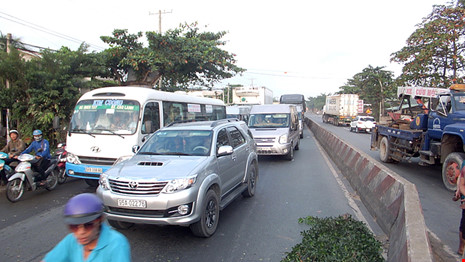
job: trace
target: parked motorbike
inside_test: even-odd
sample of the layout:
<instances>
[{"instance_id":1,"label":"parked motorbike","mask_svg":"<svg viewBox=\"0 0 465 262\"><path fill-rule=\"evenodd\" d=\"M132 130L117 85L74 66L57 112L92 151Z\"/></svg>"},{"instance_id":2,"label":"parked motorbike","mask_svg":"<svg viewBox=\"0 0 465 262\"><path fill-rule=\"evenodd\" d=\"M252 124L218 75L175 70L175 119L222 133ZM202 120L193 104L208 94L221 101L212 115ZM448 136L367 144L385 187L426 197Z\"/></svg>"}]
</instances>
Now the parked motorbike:
<instances>
[{"instance_id":1,"label":"parked motorbike","mask_svg":"<svg viewBox=\"0 0 465 262\"><path fill-rule=\"evenodd\" d=\"M9 157L7 153L3 152L0 152L0 176L4 176L6 177L2 179L7 179L13 175L14 173L14 169L12 168L7 164L6 165L5 159L7 159Z\"/></svg>"},{"instance_id":2,"label":"parked motorbike","mask_svg":"<svg viewBox=\"0 0 465 262\"><path fill-rule=\"evenodd\" d=\"M55 152L55 155L57 159L58 163L57 162L57 167L59 171L58 178L58 184L62 184L66 182L68 175L67 177L66 170L66 155L67 157L66 144L64 143L59 143Z\"/></svg>"},{"instance_id":3,"label":"parked motorbike","mask_svg":"<svg viewBox=\"0 0 465 262\"><path fill-rule=\"evenodd\" d=\"M12 202L18 202L23 195L25 190L34 191L42 187L49 191L53 190L57 186L58 182L58 176L57 159L51 159L48 167L45 172L46 178L44 181L39 181L40 174L32 169L31 165L31 161L35 160L35 156L28 154L23 154L17 157L19 161L21 161L15 169L15 174L9 177L6 190L6 195L8 200Z\"/></svg>"}]
</instances>

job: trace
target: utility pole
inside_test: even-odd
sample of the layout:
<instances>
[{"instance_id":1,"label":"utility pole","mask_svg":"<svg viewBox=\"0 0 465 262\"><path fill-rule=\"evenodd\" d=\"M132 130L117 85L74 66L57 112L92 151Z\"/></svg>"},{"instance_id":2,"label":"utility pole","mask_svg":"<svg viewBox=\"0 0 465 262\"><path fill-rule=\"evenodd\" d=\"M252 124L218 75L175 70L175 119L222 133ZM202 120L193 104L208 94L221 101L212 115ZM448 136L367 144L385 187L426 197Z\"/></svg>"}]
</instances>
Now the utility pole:
<instances>
[{"instance_id":1,"label":"utility pole","mask_svg":"<svg viewBox=\"0 0 465 262\"><path fill-rule=\"evenodd\" d=\"M6 110L6 132L7 142L11 141L10 140L9 131L9 119L10 111L8 107ZM7 33L7 39L6 50L9 55L10 52L10 48L12 36L11 33ZM9 80L7 78L6 81L5 85L8 90L10 86Z\"/></svg>"},{"instance_id":2,"label":"utility pole","mask_svg":"<svg viewBox=\"0 0 465 262\"><path fill-rule=\"evenodd\" d=\"M164 10L160 10L158 11L159 21L159 33L161 36L162 32L162 28L161 24L162 18L162 14L165 14L172 13L172 10L168 12ZM160 76L158 82L158 89L161 90L162 78L162 76ZM149 12L149 15L156 15L156 13Z\"/></svg>"},{"instance_id":3,"label":"utility pole","mask_svg":"<svg viewBox=\"0 0 465 262\"><path fill-rule=\"evenodd\" d=\"M158 21L159 27L159 32L161 35L162 31L162 27L161 24L162 18L162 14L167 14L172 13L172 10L168 11L162 10L164 11L160 10L159 9L158 13L156 13L149 12L149 15L156 15L158 14L159 18L158 20L160 21Z\"/></svg>"}]
</instances>

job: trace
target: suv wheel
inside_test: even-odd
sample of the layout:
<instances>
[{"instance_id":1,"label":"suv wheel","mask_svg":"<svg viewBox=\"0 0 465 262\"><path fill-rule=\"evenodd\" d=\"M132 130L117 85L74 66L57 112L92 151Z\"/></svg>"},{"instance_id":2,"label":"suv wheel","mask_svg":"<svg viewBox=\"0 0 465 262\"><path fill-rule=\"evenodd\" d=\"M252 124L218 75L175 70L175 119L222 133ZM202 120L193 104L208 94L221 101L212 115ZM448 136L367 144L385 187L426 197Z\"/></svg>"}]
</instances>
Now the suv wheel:
<instances>
[{"instance_id":1,"label":"suv wheel","mask_svg":"<svg viewBox=\"0 0 465 262\"><path fill-rule=\"evenodd\" d=\"M256 185L258 178L258 174L256 171L255 163L252 163L249 169L249 172L247 182L247 189L241 194L245 197L253 197L255 194L256 189Z\"/></svg>"},{"instance_id":2,"label":"suv wheel","mask_svg":"<svg viewBox=\"0 0 465 262\"><path fill-rule=\"evenodd\" d=\"M195 223L190 225L190 229L195 236L202 237L209 237L213 235L217 229L219 217L219 199L217 195L213 189L209 189L206 194L204 203L201 209L201 215L200 220Z\"/></svg>"}]
</instances>

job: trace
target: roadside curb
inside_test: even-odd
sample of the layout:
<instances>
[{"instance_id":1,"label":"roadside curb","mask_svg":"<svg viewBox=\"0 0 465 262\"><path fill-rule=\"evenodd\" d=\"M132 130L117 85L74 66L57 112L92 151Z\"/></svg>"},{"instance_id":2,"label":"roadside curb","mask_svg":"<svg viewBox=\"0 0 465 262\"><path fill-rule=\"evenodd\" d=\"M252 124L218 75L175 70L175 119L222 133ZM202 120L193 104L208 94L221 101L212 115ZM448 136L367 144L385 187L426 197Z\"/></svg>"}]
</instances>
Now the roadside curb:
<instances>
[{"instance_id":1,"label":"roadside curb","mask_svg":"<svg viewBox=\"0 0 465 262\"><path fill-rule=\"evenodd\" d=\"M429 241L427 230L416 186L394 172L377 163L374 159L364 153L357 150L320 126L309 118L305 118L305 122L316 138L323 146L333 161L338 167L349 182L354 190L358 192L362 201L370 213L374 217L381 228L389 237L389 245L387 261L434 261L431 245Z\"/></svg>"}]
</instances>

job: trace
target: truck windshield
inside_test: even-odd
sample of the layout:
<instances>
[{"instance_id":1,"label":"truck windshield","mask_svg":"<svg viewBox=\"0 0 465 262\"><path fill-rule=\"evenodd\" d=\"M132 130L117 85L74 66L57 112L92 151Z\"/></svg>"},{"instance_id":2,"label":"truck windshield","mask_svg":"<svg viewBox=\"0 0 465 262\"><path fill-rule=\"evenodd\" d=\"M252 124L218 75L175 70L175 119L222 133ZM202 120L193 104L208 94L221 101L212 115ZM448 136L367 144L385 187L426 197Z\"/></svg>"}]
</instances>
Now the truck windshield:
<instances>
[{"instance_id":1,"label":"truck windshield","mask_svg":"<svg viewBox=\"0 0 465 262\"><path fill-rule=\"evenodd\" d=\"M455 110L458 111L465 111L465 94L456 94L454 95L455 105Z\"/></svg>"},{"instance_id":2,"label":"truck windshield","mask_svg":"<svg viewBox=\"0 0 465 262\"><path fill-rule=\"evenodd\" d=\"M250 115L249 122L249 127L254 128L282 128L289 127L289 114L276 113L274 114L254 114Z\"/></svg>"},{"instance_id":3,"label":"truck windshield","mask_svg":"<svg viewBox=\"0 0 465 262\"><path fill-rule=\"evenodd\" d=\"M71 133L104 134L115 134L119 135L124 134L134 134L138 125L140 107L138 101L114 99L95 99L91 100L83 100L78 102L75 108L71 119L70 128Z\"/></svg>"}]
</instances>

